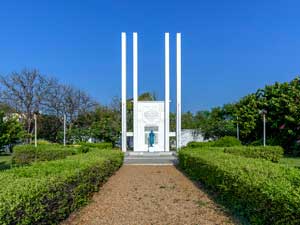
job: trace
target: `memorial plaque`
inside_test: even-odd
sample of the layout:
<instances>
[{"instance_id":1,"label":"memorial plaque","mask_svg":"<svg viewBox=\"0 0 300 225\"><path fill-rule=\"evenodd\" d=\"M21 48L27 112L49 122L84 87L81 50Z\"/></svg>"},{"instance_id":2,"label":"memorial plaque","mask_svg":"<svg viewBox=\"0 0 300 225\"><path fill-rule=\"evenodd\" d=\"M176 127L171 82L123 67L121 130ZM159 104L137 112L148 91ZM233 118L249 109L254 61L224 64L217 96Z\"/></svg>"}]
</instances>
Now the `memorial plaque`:
<instances>
[{"instance_id":1,"label":"memorial plaque","mask_svg":"<svg viewBox=\"0 0 300 225\"><path fill-rule=\"evenodd\" d=\"M160 112L157 110L149 109L151 110L148 110L144 112L144 116L145 122L151 123L155 123L159 121L160 119Z\"/></svg>"}]
</instances>

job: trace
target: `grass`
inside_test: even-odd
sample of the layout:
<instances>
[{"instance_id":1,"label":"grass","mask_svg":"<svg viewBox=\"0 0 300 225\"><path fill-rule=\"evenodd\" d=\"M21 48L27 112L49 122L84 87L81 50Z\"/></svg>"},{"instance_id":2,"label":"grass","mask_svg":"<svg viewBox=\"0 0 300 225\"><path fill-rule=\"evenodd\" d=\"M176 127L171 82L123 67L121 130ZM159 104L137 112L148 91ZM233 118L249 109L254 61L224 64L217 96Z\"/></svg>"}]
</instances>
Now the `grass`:
<instances>
[{"instance_id":1,"label":"grass","mask_svg":"<svg viewBox=\"0 0 300 225\"><path fill-rule=\"evenodd\" d=\"M11 168L11 155L6 155L0 154L0 171L5 170Z\"/></svg>"},{"instance_id":2,"label":"grass","mask_svg":"<svg viewBox=\"0 0 300 225\"><path fill-rule=\"evenodd\" d=\"M300 168L300 157L282 157L284 158L280 159L279 163L298 168Z\"/></svg>"}]
</instances>

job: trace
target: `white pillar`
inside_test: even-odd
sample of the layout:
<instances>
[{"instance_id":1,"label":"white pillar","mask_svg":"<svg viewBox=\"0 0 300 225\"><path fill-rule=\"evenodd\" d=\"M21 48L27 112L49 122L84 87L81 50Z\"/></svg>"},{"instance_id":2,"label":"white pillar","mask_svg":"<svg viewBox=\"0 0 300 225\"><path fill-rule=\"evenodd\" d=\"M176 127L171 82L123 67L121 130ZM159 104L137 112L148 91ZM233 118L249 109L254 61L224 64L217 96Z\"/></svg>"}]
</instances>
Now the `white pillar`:
<instances>
[{"instance_id":1,"label":"white pillar","mask_svg":"<svg viewBox=\"0 0 300 225\"><path fill-rule=\"evenodd\" d=\"M137 36L138 36L136 32L134 32L133 35L133 132L134 150L137 150L138 144L138 100L138 43Z\"/></svg>"},{"instance_id":2,"label":"white pillar","mask_svg":"<svg viewBox=\"0 0 300 225\"><path fill-rule=\"evenodd\" d=\"M170 102L169 95L170 94L169 89L170 68L170 62L169 43L169 33L165 33L165 119L165 130L165 151L169 151L169 106Z\"/></svg>"},{"instance_id":3,"label":"white pillar","mask_svg":"<svg viewBox=\"0 0 300 225\"><path fill-rule=\"evenodd\" d=\"M121 39L122 45L121 55L122 61L122 66L121 70L122 76L122 116L122 151L125 152L126 152L127 146L127 138L126 117L126 33L124 32L122 32L122 41Z\"/></svg>"},{"instance_id":4,"label":"white pillar","mask_svg":"<svg viewBox=\"0 0 300 225\"><path fill-rule=\"evenodd\" d=\"M263 117L263 145L265 148L266 144L266 115L264 112Z\"/></svg>"},{"instance_id":5,"label":"white pillar","mask_svg":"<svg viewBox=\"0 0 300 225\"><path fill-rule=\"evenodd\" d=\"M177 151L181 146L181 33L177 33L176 36L176 84L177 88L176 94L177 99L176 114L177 114L176 119L176 145Z\"/></svg>"},{"instance_id":6,"label":"white pillar","mask_svg":"<svg viewBox=\"0 0 300 225\"><path fill-rule=\"evenodd\" d=\"M240 139L239 135L240 137L239 132L239 118L237 115L237 127L236 125L237 133L237 139L240 140Z\"/></svg>"},{"instance_id":7,"label":"white pillar","mask_svg":"<svg viewBox=\"0 0 300 225\"><path fill-rule=\"evenodd\" d=\"M63 119L63 129L64 133L63 140L63 145L66 146L66 114L64 114Z\"/></svg>"},{"instance_id":8,"label":"white pillar","mask_svg":"<svg viewBox=\"0 0 300 225\"><path fill-rule=\"evenodd\" d=\"M34 118L35 130L35 147L37 147L37 114L34 114Z\"/></svg>"}]
</instances>

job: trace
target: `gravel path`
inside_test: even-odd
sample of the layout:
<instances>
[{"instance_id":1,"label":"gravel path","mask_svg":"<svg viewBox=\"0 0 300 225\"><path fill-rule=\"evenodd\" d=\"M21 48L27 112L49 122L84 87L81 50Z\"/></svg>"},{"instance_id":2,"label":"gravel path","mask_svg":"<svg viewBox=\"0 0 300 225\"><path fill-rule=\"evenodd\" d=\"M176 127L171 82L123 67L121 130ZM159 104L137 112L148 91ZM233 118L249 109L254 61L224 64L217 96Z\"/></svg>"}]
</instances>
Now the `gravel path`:
<instances>
[{"instance_id":1,"label":"gravel path","mask_svg":"<svg viewBox=\"0 0 300 225\"><path fill-rule=\"evenodd\" d=\"M124 165L121 169L104 184L100 191L93 196L91 203L77 212L73 213L62 225L94 225L98 224L113 225L142 225L159 224L163 225L172 224L172 225L179 224L234 224L233 220L227 215L202 191L173 166L144 166Z\"/></svg>"}]
</instances>

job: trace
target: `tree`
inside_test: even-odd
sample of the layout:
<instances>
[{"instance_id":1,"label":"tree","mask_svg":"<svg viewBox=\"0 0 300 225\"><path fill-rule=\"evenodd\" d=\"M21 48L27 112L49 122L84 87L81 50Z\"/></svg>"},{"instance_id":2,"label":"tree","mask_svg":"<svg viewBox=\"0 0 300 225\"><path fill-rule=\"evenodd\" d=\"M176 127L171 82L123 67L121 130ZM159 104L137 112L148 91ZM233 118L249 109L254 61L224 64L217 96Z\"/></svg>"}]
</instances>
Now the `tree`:
<instances>
[{"instance_id":1,"label":"tree","mask_svg":"<svg viewBox=\"0 0 300 225\"><path fill-rule=\"evenodd\" d=\"M94 109L96 110L86 112L79 115L77 119L74 122L74 129L80 130L85 134L83 135L88 135L89 138L93 138L97 141L102 141L109 142L115 145L119 139L121 130L121 120L120 103L119 98L114 98L109 106L105 106L99 105ZM79 139L81 138L76 138Z\"/></svg>"},{"instance_id":2,"label":"tree","mask_svg":"<svg viewBox=\"0 0 300 225\"><path fill-rule=\"evenodd\" d=\"M62 129L64 115L66 114L68 130L72 129L73 124L78 116L94 109L97 104L88 94L81 90L67 85L60 84L56 79L47 77L39 73L39 71L35 69L31 70L24 69L19 73L16 72L12 73L7 76L0 76L0 84L2 84L0 109L3 109L18 113L24 121L24 127L28 134L27 136L29 142L34 130L34 124L33 117L36 112L40 115L38 119L39 136L51 141L56 141L58 132Z\"/></svg>"},{"instance_id":3,"label":"tree","mask_svg":"<svg viewBox=\"0 0 300 225\"><path fill-rule=\"evenodd\" d=\"M300 156L300 124L299 120L300 116L300 109L299 105L300 101L300 80L298 77L290 82L281 83L277 82L275 84L266 86L262 89L258 89L256 93L249 94L241 99L236 105L236 114L239 118L239 124L240 128L241 140L245 143L257 142L261 143L263 126L262 118L258 111L263 109L267 111L266 118L267 124L267 144L272 145L280 145L286 149L286 153L292 153Z\"/></svg>"},{"instance_id":4,"label":"tree","mask_svg":"<svg viewBox=\"0 0 300 225\"><path fill-rule=\"evenodd\" d=\"M196 124L198 123L197 127L198 126L205 139L217 139L221 137L228 136L234 136L235 134L235 128L233 118L233 106L228 104L229 105L225 105L222 107L217 107L212 109L211 112L204 111L196 114L197 116Z\"/></svg>"},{"instance_id":5,"label":"tree","mask_svg":"<svg viewBox=\"0 0 300 225\"><path fill-rule=\"evenodd\" d=\"M187 112L182 114L181 118L182 120L182 128L185 129L192 129L196 128L193 114L189 111Z\"/></svg>"},{"instance_id":6,"label":"tree","mask_svg":"<svg viewBox=\"0 0 300 225\"><path fill-rule=\"evenodd\" d=\"M15 72L7 76L0 76L0 82L3 87L1 94L1 99L2 103L6 104L13 108L17 113L24 115L25 123L25 128L28 134L33 133L33 127L32 125L34 112L39 112L45 99L51 88L52 88L53 80L41 75L37 69L30 70L24 69L19 73Z\"/></svg>"},{"instance_id":7,"label":"tree","mask_svg":"<svg viewBox=\"0 0 300 225\"><path fill-rule=\"evenodd\" d=\"M91 137L92 137L101 141L109 142L113 144L114 147L115 145L119 139L121 130L121 126L119 118L119 113L107 107L101 107L96 110L96 116L97 114L96 120L92 123L91 128Z\"/></svg>"},{"instance_id":8,"label":"tree","mask_svg":"<svg viewBox=\"0 0 300 225\"><path fill-rule=\"evenodd\" d=\"M60 118L54 115L40 114L37 119L38 121L37 126L38 124L38 129L37 127L38 133L38 138L40 139L44 139L53 142L62 142L63 139L59 140L58 137L59 131L60 133L63 129L63 124Z\"/></svg>"},{"instance_id":9,"label":"tree","mask_svg":"<svg viewBox=\"0 0 300 225\"><path fill-rule=\"evenodd\" d=\"M1 149L5 146L10 145L10 146L17 143L19 141L24 137L24 132L22 124L18 121L18 116L17 114L13 114L5 116L4 112L1 111L0 114L0 149Z\"/></svg>"}]
</instances>

